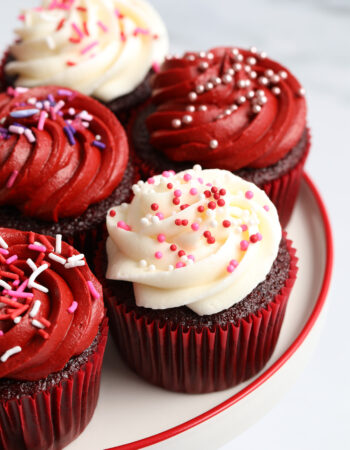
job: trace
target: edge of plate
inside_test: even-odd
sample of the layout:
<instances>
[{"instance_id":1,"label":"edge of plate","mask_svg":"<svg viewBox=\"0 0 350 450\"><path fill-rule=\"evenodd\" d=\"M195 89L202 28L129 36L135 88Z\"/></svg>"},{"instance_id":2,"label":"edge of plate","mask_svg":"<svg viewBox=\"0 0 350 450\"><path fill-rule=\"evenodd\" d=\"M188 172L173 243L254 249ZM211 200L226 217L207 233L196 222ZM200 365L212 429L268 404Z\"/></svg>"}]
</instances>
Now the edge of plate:
<instances>
[{"instance_id":1,"label":"edge of plate","mask_svg":"<svg viewBox=\"0 0 350 450\"><path fill-rule=\"evenodd\" d=\"M314 308L308 320L300 333L293 343L283 355L267 370L251 383L239 392L213 408L190 420L160 433L132 442L107 449L109 450L129 450L143 448L164 441L200 424L206 421L230 407L248 395L260 386L282 367L297 350L305 340L318 318L324 306L330 284L333 267L333 258L334 252L331 226L327 210L323 200L316 186L308 175L304 171L303 178L311 191L318 205L322 217L326 241L326 256L327 262L319 295Z\"/></svg>"}]
</instances>

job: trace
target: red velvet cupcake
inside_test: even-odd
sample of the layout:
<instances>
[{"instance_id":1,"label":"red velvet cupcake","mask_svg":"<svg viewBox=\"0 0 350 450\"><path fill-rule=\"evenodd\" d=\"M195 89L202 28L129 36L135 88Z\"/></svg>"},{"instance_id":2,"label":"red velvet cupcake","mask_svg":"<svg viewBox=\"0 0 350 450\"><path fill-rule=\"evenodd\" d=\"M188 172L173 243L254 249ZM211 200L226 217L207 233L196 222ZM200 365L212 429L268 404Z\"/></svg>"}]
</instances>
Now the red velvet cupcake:
<instances>
[{"instance_id":1,"label":"red velvet cupcake","mask_svg":"<svg viewBox=\"0 0 350 450\"><path fill-rule=\"evenodd\" d=\"M32 87L46 85L58 85L73 89L94 97L106 105L124 122L128 119L130 111L149 97L151 92L149 78L159 66L168 51L168 38L165 25L156 10L146 0L135 0L127 2L121 0L85 2L80 0L72 2L53 2L42 1L41 7L26 9L20 16L24 26L16 29L17 40L10 48L4 59L3 78L5 85Z\"/></svg>"},{"instance_id":2,"label":"red velvet cupcake","mask_svg":"<svg viewBox=\"0 0 350 450\"><path fill-rule=\"evenodd\" d=\"M284 67L253 48L249 51L235 48L216 48L207 52L187 53L181 58L170 58L162 65L161 70L153 79L153 89L152 102L138 112L131 127L132 140L136 156L143 168L145 177L172 168L177 171L190 167L196 162L207 168L219 168L229 170L264 189L276 206L283 226L288 223L297 195L303 168L309 149L309 135L306 126L306 105L303 89L295 77Z\"/></svg>"},{"instance_id":3,"label":"red velvet cupcake","mask_svg":"<svg viewBox=\"0 0 350 450\"><path fill-rule=\"evenodd\" d=\"M11 229L0 228L0 287L1 291L0 318L0 440L2 449L57 449L66 446L82 432L91 419L98 399L101 368L108 330L104 309L101 286L87 266L84 257L60 239Z\"/></svg>"},{"instance_id":4,"label":"red velvet cupcake","mask_svg":"<svg viewBox=\"0 0 350 450\"><path fill-rule=\"evenodd\" d=\"M108 237L106 251L102 248L96 257L96 268L105 288L105 298L109 310L112 332L122 356L133 370L150 382L170 390L194 393L209 392L229 388L257 374L264 366L273 352L278 338L290 292L297 275L295 251L280 226L276 209L265 193L254 185L227 171L215 169L201 170L199 165L178 174L168 171L134 187L135 196L130 204L111 209L107 218Z\"/></svg>"},{"instance_id":5,"label":"red velvet cupcake","mask_svg":"<svg viewBox=\"0 0 350 450\"><path fill-rule=\"evenodd\" d=\"M0 226L53 235L62 234L65 240L83 252L89 257L97 240L101 238L103 232L106 212L112 205L124 202L130 199L132 185L135 181L136 173L128 162L128 144L124 130L114 115L99 102L77 92L53 86L29 89L24 88L8 89L6 93L0 94L0 148Z\"/></svg>"}]
</instances>

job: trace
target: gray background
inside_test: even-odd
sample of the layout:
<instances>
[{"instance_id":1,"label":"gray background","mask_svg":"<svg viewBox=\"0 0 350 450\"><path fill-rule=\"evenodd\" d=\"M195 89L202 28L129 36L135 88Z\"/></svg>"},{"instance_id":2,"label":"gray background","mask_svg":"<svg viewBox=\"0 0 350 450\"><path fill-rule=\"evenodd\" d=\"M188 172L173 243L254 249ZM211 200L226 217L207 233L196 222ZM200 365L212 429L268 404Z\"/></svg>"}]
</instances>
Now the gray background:
<instances>
[{"instance_id":1,"label":"gray background","mask_svg":"<svg viewBox=\"0 0 350 450\"><path fill-rule=\"evenodd\" d=\"M302 376L278 405L253 427L224 447L224 449L267 449L272 450L349 449L350 393L349 333L350 299L348 283L350 235L349 226L349 189L348 185L350 156L350 0L303 0L247 0L243 1L223 0L150 0L159 11L167 24L171 39L173 52L208 49L220 44L243 46L255 45L293 70L306 89L309 108L309 121L312 131L313 148L307 164L307 170L321 191L329 211L335 237L335 270L329 300L328 317L320 343ZM40 0L3 0L0 21L0 44L3 48L11 42L17 15L21 7L37 6Z\"/></svg>"}]
</instances>

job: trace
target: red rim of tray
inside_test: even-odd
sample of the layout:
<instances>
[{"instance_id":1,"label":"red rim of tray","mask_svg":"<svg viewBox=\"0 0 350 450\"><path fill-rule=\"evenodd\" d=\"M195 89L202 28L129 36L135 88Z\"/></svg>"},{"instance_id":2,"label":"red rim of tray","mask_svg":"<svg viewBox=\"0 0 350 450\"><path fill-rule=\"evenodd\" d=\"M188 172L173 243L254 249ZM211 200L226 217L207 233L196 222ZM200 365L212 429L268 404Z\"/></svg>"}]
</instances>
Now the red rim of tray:
<instances>
[{"instance_id":1,"label":"red rim of tray","mask_svg":"<svg viewBox=\"0 0 350 450\"><path fill-rule=\"evenodd\" d=\"M309 176L304 171L303 178L310 189L318 205L323 222L326 242L326 265L321 288L317 301L311 314L303 329L293 343L279 359L256 379L242 390L220 404L204 413L190 420L179 425L159 433L134 442L129 443L110 448L107 450L130 450L144 448L157 443L164 441L190 429L206 421L235 404L255 390L266 381L283 366L296 351L304 341L313 327L319 316L325 303L330 284L333 266L333 240L330 222L326 208L322 198L317 188Z\"/></svg>"}]
</instances>

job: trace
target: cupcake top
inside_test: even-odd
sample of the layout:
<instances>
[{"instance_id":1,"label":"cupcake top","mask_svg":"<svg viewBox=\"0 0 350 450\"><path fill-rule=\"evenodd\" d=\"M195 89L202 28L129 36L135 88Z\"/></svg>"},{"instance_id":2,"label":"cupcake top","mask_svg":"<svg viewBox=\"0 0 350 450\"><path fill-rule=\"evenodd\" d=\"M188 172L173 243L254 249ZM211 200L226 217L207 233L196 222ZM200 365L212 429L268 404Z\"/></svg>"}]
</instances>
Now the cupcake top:
<instances>
[{"instance_id":1,"label":"cupcake top","mask_svg":"<svg viewBox=\"0 0 350 450\"><path fill-rule=\"evenodd\" d=\"M108 265L106 278L133 282L137 306L155 309L165 309L185 305L200 315L209 315L225 310L241 300L266 278L277 255L281 237L281 230L276 209L265 193L254 185L227 171L216 169L201 170L200 166L177 174L168 171L145 182L139 182L133 188L135 195L131 203L112 208L107 215L107 225L109 236L107 243Z\"/></svg>"},{"instance_id":2,"label":"cupcake top","mask_svg":"<svg viewBox=\"0 0 350 450\"><path fill-rule=\"evenodd\" d=\"M83 213L90 205L98 202L109 196L121 181L128 159L128 145L124 130L113 114L104 106L91 98L77 92L53 86L32 89L22 88L10 89L0 95L0 205L14 205L26 215L43 220L54 221L64 217L76 217Z\"/></svg>"},{"instance_id":3,"label":"cupcake top","mask_svg":"<svg viewBox=\"0 0 350 450\"><path fill-rule=\"evenodd\" d=\"M103 298L100 285L86 264L84 256L62 241L59 234L56 239L37 234L10 229L0 228L0 378L6 378L26 380L37 380L62 369L72 356L78 355L88 348L97 334L99 326L104 316Z\"/></svg>"},{"instance_id":4,"label":"cupcake top","mask_svg":"<svg viewBox=\"0 0 350 450\"><path fill-rule=\"evenodd\" d=\"M153 146L166 154L173 161L197 161L206 167L217 167L229 170L236 170L244 167L261 168L274 164L286 155L300 140L306 125L306 106L303 89L295 77L283 66L267 57L264 52L258 53L255 47L248 50L223 47L200 53L189 52L182 57L173 57L165 61L153 82L153 102L157 110L148 117L147 124L150 134L150 141Z\"/></svg>"},{"instance_id":5,"label":"cupcake top","mask_svg":"<svg viewBox=\"0 0 350 450\"><path fill-rule=\"evenodd\" d=\"M162 20L156 11L145 0L77 0L61 1L43 0L41 7L24 11L20 18L23 22L23 27L16 30L18 41L9 49L14 60L6 64L6 73L11 76L17 76L16 85L30 87L55 84L78 90L106 102L133 91L143 80L152 67L156 69L163 59L168 50L168 41L167 32Z\"/></svg>"}]
</instances>

